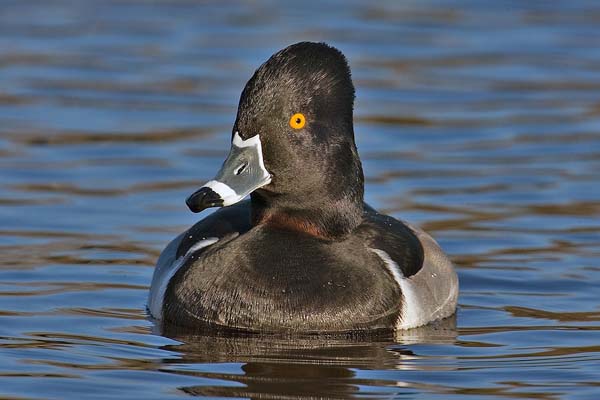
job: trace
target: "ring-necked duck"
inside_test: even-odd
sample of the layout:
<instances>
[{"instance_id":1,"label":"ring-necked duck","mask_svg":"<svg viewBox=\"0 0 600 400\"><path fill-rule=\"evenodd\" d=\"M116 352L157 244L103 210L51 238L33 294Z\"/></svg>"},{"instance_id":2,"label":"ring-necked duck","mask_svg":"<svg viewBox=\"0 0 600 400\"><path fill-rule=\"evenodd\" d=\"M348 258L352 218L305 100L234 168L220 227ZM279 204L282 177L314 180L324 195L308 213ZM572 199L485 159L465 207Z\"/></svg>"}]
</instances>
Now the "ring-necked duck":
<instances>
[{"instance_id":1,"label":"ring-necked duck","mask_svg":"<svg viewBox=\"0 0 600 400\"><path fill-rule=\"evenodd\" d=\"M161 254L153 276L148 306L152 316L166 324L198 329L202 327L231 328L251 331L290 332L337 332L384 328L409 329L452 315L455 311L458 292L458 280L452 264L433 239L424 232L403 222L377 212L363 202L364 184L362 167L354 141L353 122L354 90L347 61L340 51L323 43L300 42L277 52L256 71L243 90L232 134L231 150L218 174L187 199L186 204L195 213L210 207L224 207L205 218L174 239ZM250 201L240 202L249 193Z\"/></svg>"}]
</instances>

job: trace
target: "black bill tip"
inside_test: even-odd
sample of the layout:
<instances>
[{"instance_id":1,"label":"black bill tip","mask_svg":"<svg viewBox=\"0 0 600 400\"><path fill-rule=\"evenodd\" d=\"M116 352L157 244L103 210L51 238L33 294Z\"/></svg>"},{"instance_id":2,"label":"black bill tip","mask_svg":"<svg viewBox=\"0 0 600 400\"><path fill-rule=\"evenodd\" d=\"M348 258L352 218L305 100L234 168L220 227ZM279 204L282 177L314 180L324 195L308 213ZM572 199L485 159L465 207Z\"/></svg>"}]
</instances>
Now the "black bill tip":
<instances>
[{"instance_id":1,"label":"black bill tip","mask_svg":"<svg viewBox=\"0 0 600 400\"><path fill-rule=\"evenodd\" d=\"M207 208L212 207L218 207L223 206L223 200L220 195L208 187L202 187L191 195L186 199L186 203L188 207L192 212L197 213Z\"/></svg>"}]
</instances>

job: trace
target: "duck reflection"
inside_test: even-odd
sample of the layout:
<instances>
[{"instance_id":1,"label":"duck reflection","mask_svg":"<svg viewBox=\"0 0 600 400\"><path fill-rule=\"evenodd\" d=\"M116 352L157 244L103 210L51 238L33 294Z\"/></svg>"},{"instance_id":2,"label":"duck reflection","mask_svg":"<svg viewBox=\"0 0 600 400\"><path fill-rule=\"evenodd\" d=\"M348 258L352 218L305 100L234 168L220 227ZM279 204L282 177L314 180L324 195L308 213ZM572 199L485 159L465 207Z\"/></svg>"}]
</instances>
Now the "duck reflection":
<instances>
[{"instance_id":1,"label":"duck reflection","mask_svg":"<svg viewBox=\"0 0 600 400\"><path fill-rule=\"evenodd\" d=\"M166 370L172 373L202 378L203 384L178 388L188 395L217 397L274 398L352 398L372 386L372 380L358 376L356 370L384 369L389 370L415 369L416 365L406 363L420 357L410 345L415 344L451 344L456 342L457 333L455 316L420 328L397 332L383 331L371 333L354 333L350 334L289 336L261 335L240 332L210 331L189 333L170 327L163 334L176 340L182 344L165 346L165 349L179 353L181 358L165 360ZM401 382L392 381L382 384L396 391L403 390ZM385 394L368 392L375 396ZM382 390L379 384L377 390Z\"/></svg>"}]
</instances>

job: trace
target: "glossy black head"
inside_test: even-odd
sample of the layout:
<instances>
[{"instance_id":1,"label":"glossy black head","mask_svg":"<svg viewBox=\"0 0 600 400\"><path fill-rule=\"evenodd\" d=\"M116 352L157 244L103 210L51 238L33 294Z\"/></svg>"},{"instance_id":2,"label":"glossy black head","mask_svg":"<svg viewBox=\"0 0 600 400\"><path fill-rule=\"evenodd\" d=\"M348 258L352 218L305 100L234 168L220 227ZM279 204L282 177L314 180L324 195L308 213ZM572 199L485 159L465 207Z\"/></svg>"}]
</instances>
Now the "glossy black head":
<instances>
[{"instance_id":1,"label":"glossy black head","mask_svg":"<svg viewBox=\"0 0 600 400\"><path fill-rule=\"evenodd\" d=\"M363 203L363 174L354 139L353 124L354 89L347 61L340 51L323 43L302 42L290 46L276 53L256 71L243 90L232 134L232 150L220 173L221 179L207 185L218 193L225 193L225 206L240 199L251 186L253 211L255 223L303 226L303 230L326 237L336 237L348 232L361 222ZM247 187L240 177L235 185L225 182L222 171L228 168L236 172L240 166L248 165L247 157L232 157L233 152L241 152L242 147L254 159L260 158L264 168L261 173L259 166L254 170L255 176L261 176L262 183ZM187 203L198 204L191 196ZM227 187L220 186L224 182Z\"/></svg>"},{"instance_id":2,"label":"glossy black head","mask_svg":"<svg viewBox=\"0 0 600 400\"><path fill-rule=\"evenodd\" d=\"M346 59L340 51L323 43L302 42L290 46L276 53L256 71L242 92L234 128L244 139L260 134L265 166L273 178L267 190L280 194L307 193L325 186L330 190L343 189L345 180L362 176L354 142L353 117L354 89ZM290 121L297 113L304 117L303 126L296 121Z\"/></svg>"}]
</instances>

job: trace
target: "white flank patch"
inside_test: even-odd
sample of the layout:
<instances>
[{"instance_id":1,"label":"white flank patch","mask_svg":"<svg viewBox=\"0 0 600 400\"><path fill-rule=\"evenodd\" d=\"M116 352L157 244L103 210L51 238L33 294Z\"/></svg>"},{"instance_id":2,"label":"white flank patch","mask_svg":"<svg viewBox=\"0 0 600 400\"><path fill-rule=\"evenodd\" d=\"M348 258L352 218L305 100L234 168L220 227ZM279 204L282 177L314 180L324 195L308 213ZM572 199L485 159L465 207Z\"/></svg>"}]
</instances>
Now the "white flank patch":
<instances>
[{"instance_id":1,"label":"white flank patch","mask_svg":"<svg viewBox=\"0 0 600 400\"><path fill-rule=\"evenodd\" d=\"M422 312L418 294L416 292L413 284L410 279L405 277L397 263L393 260L391 258L387 252L379 249L369 249L380 257L392 275L394 279L399 286L403 295L404 301L400 319L397 323L397 329L407 329L419 326L423 324L423 319L427 317Z\"/></svg>"},{"instance_id":2,"label":"white flank patch","mask_svg":"<svg viewBox=\"0 0 600 400\"><path fill-rule=\"evenodd\" d=\"M211 238L204 239L196 243L187 251L185 255L177 259L164 275L160 277L160 283L157 290L153 292L151 298L150 297L148 307L152 316L158 320L162 320L162 315L164 298L169 282L181 267L182 267L192 254L201 249L209 246L217 242L220 239L215 237L209 237Z\"/></svg>"},{"instance_id":3,"label":"white flank patch","mask_svg":"<svg viewBox=\"0 0 600 400\"><path fill-rule=\"evenodd\" d=\"M211 189L219 195L223 201L223 205L226 206L233 204L240 200L240 196L229 186L221 182L214 180L212 180L203 185L203 187L207 187Z\"/></svg>"}]
</instances>

